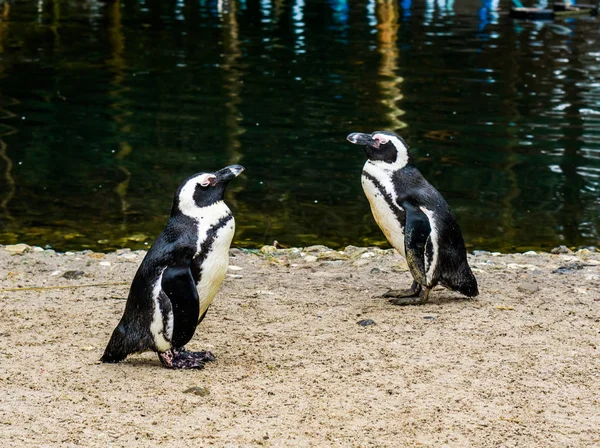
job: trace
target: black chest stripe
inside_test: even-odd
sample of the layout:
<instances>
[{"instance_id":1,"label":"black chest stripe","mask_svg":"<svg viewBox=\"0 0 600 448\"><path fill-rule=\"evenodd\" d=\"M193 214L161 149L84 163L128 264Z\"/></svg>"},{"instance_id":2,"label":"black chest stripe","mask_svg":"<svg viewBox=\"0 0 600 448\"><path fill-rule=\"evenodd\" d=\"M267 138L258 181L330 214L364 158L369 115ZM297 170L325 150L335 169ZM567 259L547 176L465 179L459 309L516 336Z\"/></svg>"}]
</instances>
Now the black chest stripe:
<instances>
[{"instance_id":1,"label":"black chest stripe","mask_svg":"<svg viewBox=\"0 0 600 448\"><path fill-rule=\"evenodd\" d=\"M201 270L201 266L208 256L217 237L218 231L227 225L234 217L230 214L221 219L207 231L205 240L200 247L199 254L195 258L192 264L192 274L197 285L200 282L202 273Z\"/></svg>"},{"instance_id":2,"label":"black chest stripe","mask_svg":"<svg viewBox=\"0 0 600 448\"><path fill-rule=\"evenodd\" d=\"M405 218L406 216L405 211L400 208L393 200L380 182L373 176L367 172L363 171L363 176L372 182L380 193L396 217L396 218L400 223L403 230L405 226Z\"/></svg>"}]
</instances>

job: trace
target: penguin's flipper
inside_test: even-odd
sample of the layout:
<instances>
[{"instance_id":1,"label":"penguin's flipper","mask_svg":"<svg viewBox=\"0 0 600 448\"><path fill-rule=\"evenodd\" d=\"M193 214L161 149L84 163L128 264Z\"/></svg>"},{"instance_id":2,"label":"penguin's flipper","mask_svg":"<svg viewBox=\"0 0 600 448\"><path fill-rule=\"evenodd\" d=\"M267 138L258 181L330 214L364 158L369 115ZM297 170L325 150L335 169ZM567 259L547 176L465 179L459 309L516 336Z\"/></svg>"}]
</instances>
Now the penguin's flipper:
<instances>
[{"instance_id":1,"label":"penguin's flipper","mask_svg":"<svg viewBox=\"0 0 600 448\"><path fill-rule=\"evenodd\" d=\"M428 243L431 232L431 228L428 217L417 207L407 201L403 201L401 205L404 209L406 214L406 221L404 235L405 252L408 266L413 277L416 282L423 286L428 286L427 282L426 273L425 258L428 254L426 252L431 250L431 245Z\"/></svg>"},{"instance_id":2,"label":"penguin's flipper","mask_svg":"<svg viewBox=\"0 0 600 448\"><path fill-rule=\"evenodd\" d=\"M162 277L162 289L166 294L171 302L173 313L173 326L172 343L173 347L183 347L193 336L197 326L200 307L199 299L194 280L189 266L172 266L165 270Z\"/></svg>"}]
</instances>

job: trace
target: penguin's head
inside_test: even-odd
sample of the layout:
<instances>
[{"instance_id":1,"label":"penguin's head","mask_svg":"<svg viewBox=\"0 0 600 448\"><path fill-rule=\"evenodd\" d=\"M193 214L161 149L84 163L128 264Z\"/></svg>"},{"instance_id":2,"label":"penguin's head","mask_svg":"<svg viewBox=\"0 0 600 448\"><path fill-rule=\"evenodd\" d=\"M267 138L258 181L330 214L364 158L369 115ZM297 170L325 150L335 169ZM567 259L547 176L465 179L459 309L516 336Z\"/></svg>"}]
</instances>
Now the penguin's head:
<instances>
[{"instance_id":1,"label":"penguin's head","mask_svg":"<svg viewBox=\"0 0 600 448\"><path fill-rule=\"evenodd\" d=\"M376 131L371 134L357 133L352 133L347 136L347 140L352 143L361 146L369 160L374 161L378 161L403 167L409 162L408 146L402 138L393 132L385 131Z\"/></svg>"},{"instance_id":2,"label":"penguin's head","mask_svg":"<svg viewBox=\"0 0 600 448\"><path fill-rule=\"evenodd\" d=\"M223 200L225 190L229 182L244 171L244 167L240 165L231 165L213 173L198 173L190 177L183 182L178 189L175 196L172 213L182 212L185 214L189 214L195 209L207 207Z\"/></svg>"}]
</instances>

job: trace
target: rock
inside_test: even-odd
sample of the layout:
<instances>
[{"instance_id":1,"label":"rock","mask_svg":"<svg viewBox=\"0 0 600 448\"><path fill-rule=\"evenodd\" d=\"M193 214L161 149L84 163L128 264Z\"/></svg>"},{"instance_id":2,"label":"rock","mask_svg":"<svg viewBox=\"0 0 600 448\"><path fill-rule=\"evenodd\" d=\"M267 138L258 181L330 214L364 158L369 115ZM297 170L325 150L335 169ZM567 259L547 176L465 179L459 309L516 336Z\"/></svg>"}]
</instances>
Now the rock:
<instances>
[{"instance_id":1,"label":"rock","mask_svg":"<svg viewBox=\"0 0 600 448\"><path fill-rule=\"evenodd\" d=\"M243 278L243 275L235 274L227 274L228 277L235 279L239 279Z\"/></svg>"},{"instance_id":2,"label":"rock","mask_svg":"<svg viewBox=\"0 0 600 448\"><path fill-rule=\"evenodd\" d=\"M590 257L592 252L588 249L580 249L574 254L578 257L585 259L589 257Z\"/></svg>"},{"instance_id":3,"label":"rock","mask_svg":"<svg viewBox=\"0 0 600 448\"><path fill-rule=\"evenodd\" d=\"M196 387L191 387L183 391L185 393L192 394L203 397L209 395L210 393L208 389L206 387L202 386L194 386Z\"/></svg>"},{"instance_id":4,"label":"rock","mask_svg":"<svg viewBox=\"0 0 600 448\"><path fill-rule=\"evenodd\" d=\"M44 249L41 247L37 246L33 246L32 249L33 252L44 252Z\"/></svg>"},{"instance_id":5,"label":"rock","mask_svg":"<svg viewBox=\"0 0 600 448\"><path fill-rule=\"evenodd\" d=\"M538 254L534 251L528 251L523 253L524 256L535 256Z\"/></svg>"},{"instance_id":6,"label":"rock","mask_svg":"<svg viewBox=\"0 0 600 448\"><path fill-rule=\"evenodd\" d=\"M315 252L326 252L331 250L331 249L323 245L311 245L313 246L309 246L304 249L304 252L314 253Z\"/></svg>"},{"instance_id":7,"label":"rock","mask_svg":"<svg viewBox=\"0 0 600 448\"><path fill-rule=\"evenodd\" d=\"M107 261L101 261L103 262L99 262L99 265L104 267L108 267L111 266L111 263Z\"/></svg>"},{"instance_id":8,"label":"rock","mask_svg":"<svg viewBox=\"0 0 600 448\"><path fill-rule=\"evenodd\" d=\"M357 324L364 327L368 326L375 325L375 321L374 321L371 319L365 319L357 322Z\"/></svg>"},{"instance_id":9,"label":"rock","mask_svg":"<svg viewBox=\"0 0 600 448\"><path fill-rule=\"evenodd\" d=\"M534 293L539 291L540 287L536 284L528 282L523 282L517 286L517 290L520 292L528 294L534 294Z\"/></svg>"},{"instance_id":10,"label":"rock","mask_svg":"<svg viewBox=\"0 0 600 448\"><path fill-rule=\"evenodd\" d=\"M313 255L309 255L303 258L307 262L312 263L317 261L319 259L315 256Z\"/></svg>"},{"instance_id":11,"label":"rock","mask_svg":"<svg viewBox=\"0 0 600 448\"><path fill-rule=\"evenodd\" d=\"M492 252L491 255L495 257L501 256L502 255L501 252Z\"/></svg>"},{"instance_id":12,"label":"rock","mask_svg":"<svg viewBox=\"0 0 600 448\"><path fill-rule=\"evenodd\" d=\"M276 252L278 250L273 246L265 245L261 247L260 252L264 254L272 254Z\"/></svg>"},{"instance_id":13,"label":"rock","mask_svg":"<svg viewBox=\"0 0 600 448\"><path fill-rule=\"evenodd\" d=\"M233 265L229 265L228 268L229 270L234 271L238 271L243 270L243 268L238 266Z\"/></svg>"},{"instance_id":14,"label":"rock","mask_svg":"<svg viewBox=\"0 0 600 448\"><path fill-rule=\"evenodd\" d=\"M371 269L370 273L373 274L379 274L383 271L377 267L375 267Z\"/></svg>"},{"instance_id":15,"label":"rock","mask_svg":"<svg viewBox=\"0 0 600 448\"><path fill-rule=\"evenodd\" d=\"M318 260L323 261L330 261L343 260L348 258L345 254L337 252L338 251L327 251L329 252L322 253L318 255Z\"/></svg>"},{"instance_id":16,"label":"rock","mask_svg":"<svg viewBox=\"0 0 600 448\"><path fill-rule=\"evenodd\" d=\"M575 262L569 263L561 266L552 272L554 274L566 274L573 273L574 271L583 269L584 265L581 262L577 261Z\"/></svg>"},{"instance_id":17,"label":"rock","mask_svg":"<svg viewBox=\"0 0 600 448\"><path fill-rule=\"evenodd\" d=\"M428 316L423 316L423 319L427 320L432 321L436 319L436 316L426 315Z\"/></svg>"},{"instance_id":18,"label":"rock","mask_svg":"<svg viewBox=\"0 0 600 448\"><path fill-rule=\"evenodd\" d=\"M354 262L353 265L358 267L367 265L371 263L371 260L369 259L363 259L361 258Z\"/></svg>"},{"instance_id":19,"label":"rock","mask_svg":"<svg viewBox=\"0 0 600 448\"><path fill-rule=\"evenodd\" d=\"M20 243L22 244L10 245L4 246L4 250L10 254L11 255L19 255L30 251L31 250L30 246Z\"/></svg>"},{"instance_id":20,"label":"rock","mask_svg":"<svg viewBox=\"0 0 600 448\"><path fill-rule=\"evenodd\" d=\"M117 255L121 255L126 253L130 253L131 251L131 249L127 248L122 248L124 249L119 249L115 251L116 256ZM91 253L91 250L90 252L87 253Z\"/></svg>"},{"instance_id":21,"label":"rock","mask_svg":"<svg viewBox=\"0 0 600 448\"><path fill-rule=\"evenodd\" d=\"M344 252L352 259L356 259L363 255L364 253L368 252L368 249L366 248L355 248L357 249L350 252L346 251Z\"/></svg>"},{"instance_id":22,"label":"rock","mask_svg":"<svg viewBox=\"0 0 600 448\"><path fill-rule=\"evenodd\" d=\"M54 250L50 249L44 249L43 253L44 253L45 256L55 256L56 254L56 252Z\"/></svg>"},{"instance_id":23,"label":"rock","mask_svg":"<svg viewBox=\"0 0 600 448\"><path fill-rule=\"evenodd\" d=\"M70 270L72 271L67 271L61 276L64 278L71 280L77 279L83 276L84 275L84 271L78 270Z\"/></svg>"},{"instance_id":24,"label":"rock","mask_svg":"<svg viewBox=\"0 0 600 448\"><path fill-rule=\"evenodd\" d=\"M560 246L553 248L551 251L552 254L571 254L574 252L562 244Z\"/></svg>"},{"instance_id":25,"label":"rock","mask_svg":"<svg viewBox=\"0 0 600 448\"><path fill-rule=\"evenodd\" d=\"M333 267L338 267L343 266L344 262L345 261L339 260L335 260L333 261L325 261L321 263L320 262L320 266Z\"/></svg>"},{"instance_id":26,"label":"rock","mask_svg":"<svg viewBox=\"0 0 600 448\"><path fill-rule=\"evenodd\" d=\"M375 253L373 252L366 252L361 255L360 254L360 258L365 259L375 257Z\"/></svg>"},{"instance_id":27,"label":"rock","mask_svg":"<svg viewBox=\"0 0 600 448\"><path fill-rule=\"evenodd\" d=\"M231 248L229 251L229 255L232 257L242 256L244 253L241 249L237 248Z\"/></svg>"},{"instance_id":28,"label":"rock","mask_svg":"<svg viewBox=\"0 0 600 448\"><path fill-rule=\"evenodd\" d=\"M474 250L473 253L474 256L487 256L491 255L491 252L487 251L479 250Z\"/></svg>"}]
</instances>

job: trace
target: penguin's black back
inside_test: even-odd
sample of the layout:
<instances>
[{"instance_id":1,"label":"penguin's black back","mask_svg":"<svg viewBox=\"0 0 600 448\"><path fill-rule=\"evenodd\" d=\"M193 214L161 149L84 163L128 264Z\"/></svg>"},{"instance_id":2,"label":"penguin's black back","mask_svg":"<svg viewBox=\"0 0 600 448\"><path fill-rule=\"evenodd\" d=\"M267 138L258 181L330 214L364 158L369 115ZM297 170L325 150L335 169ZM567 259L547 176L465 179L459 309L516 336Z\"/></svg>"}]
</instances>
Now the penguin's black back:
<instances>
[{"instance_id":1,"label":"penguin's black back","mask_svg":"<svg viewBox=\"0 0 600 448\"><path fill-rule=\"evenodd\" d=\"M197 232L190 232L190 228L196 228L196 223L193 219L182 214L178 214L170 218L165 228L157 238L140 265L131 286L124 313L119 323L113 332L109 342L101 359L102 362L119 362L132 353L142 352L154 348L155 342L150 330L153 317L154 304L152 295L154 285L165 267L186 265L192 267L191 261L197 248ZM197 283L199 273L197 269L192 269L192 275ZM168 314L168 310L161 310L163 316Z\"/></svg>"},{"instance_id":2,"label":"penguin's black back","mask_svg":"<svg viewBox=\"0 0 600 448\"><path fill-rule=\"evenodd\" d=\"M414 165L409 164L394 173L392 180L398 196L397 200L399 204L406 200L416 207L423 207L432 211L438 235L438 269L433 281L470 297L476 296L478 292L477 282L468 264L465 243L458 223L448 204L441 194L426 180Z\"/></svg>"}]
</instances>

